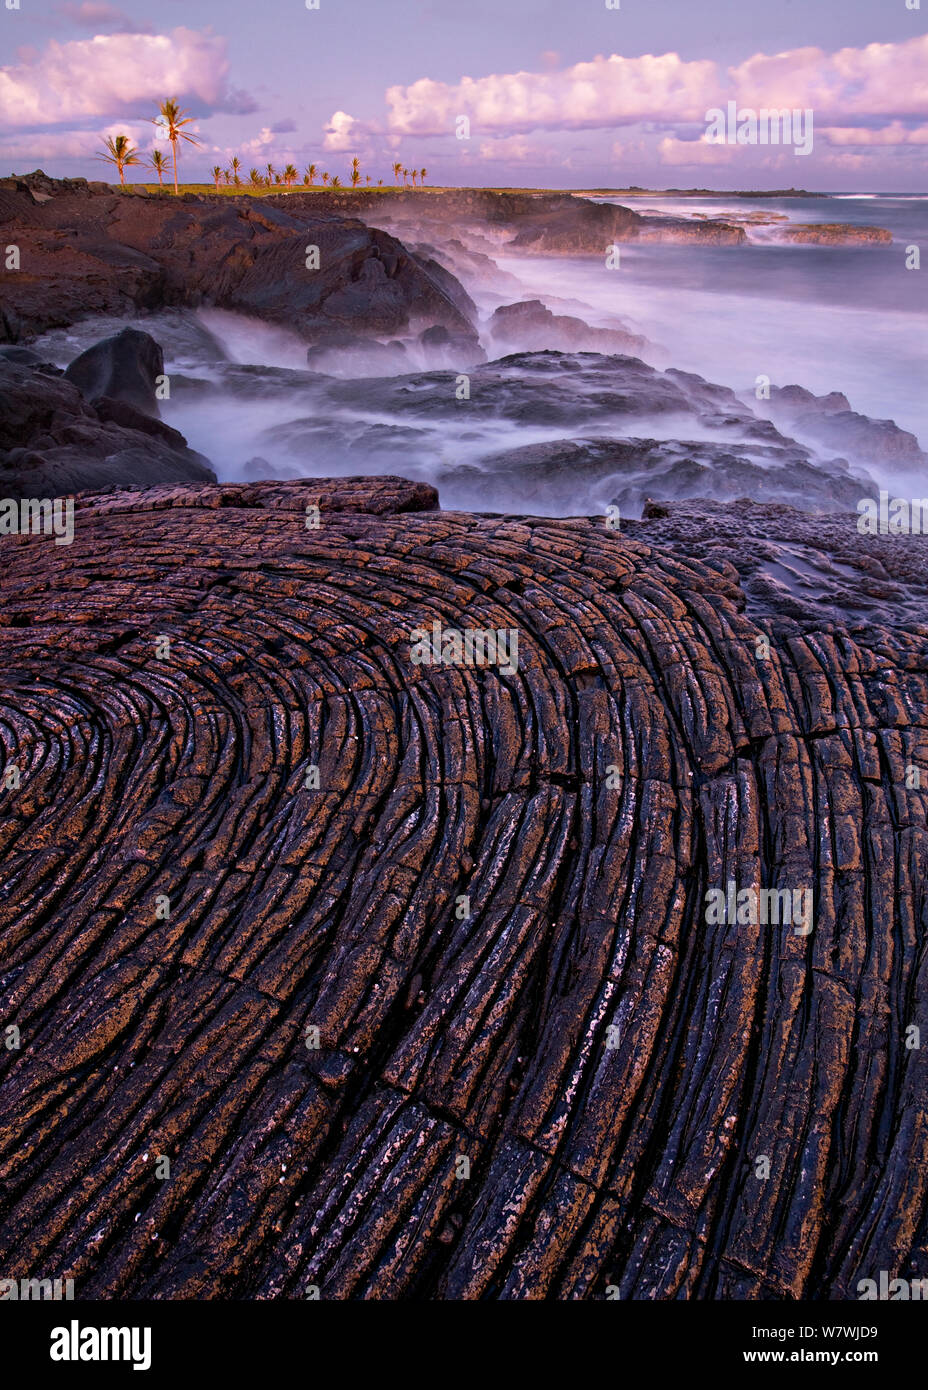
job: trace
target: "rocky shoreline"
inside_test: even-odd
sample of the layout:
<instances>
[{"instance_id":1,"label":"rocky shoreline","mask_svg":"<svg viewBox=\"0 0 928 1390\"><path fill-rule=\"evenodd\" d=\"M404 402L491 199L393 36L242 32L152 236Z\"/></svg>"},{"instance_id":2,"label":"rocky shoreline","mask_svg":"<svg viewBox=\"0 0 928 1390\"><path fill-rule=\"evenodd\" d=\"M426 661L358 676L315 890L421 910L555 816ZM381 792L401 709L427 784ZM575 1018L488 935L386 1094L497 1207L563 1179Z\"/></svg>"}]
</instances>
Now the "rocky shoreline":
<instances>
[{"instance_id":1,"label":"rocky shoreline","mask_svg":"<svg viewBox=\"0 0 928 1390\"><path fill-rule=\"evenodd\" d=\"M872 468L920 471L928 462L915 437L889 420L874 420L854 411L841 393L818 397L796 385L772 388L764 402L672 368L660 371L626 352L543 350L515 352L468 367L467 421L470 461L450 455L447 445L462 421L454 369L355 379L297 370L216 362L207 375L164 374L162 348L147 332L128 328L87 348L63 370L21 346L0 346L0 497L58 497L100 489L215 480L217 463L189 448L183 433L160 418L156 385L168 379L173 403L227 401L286 404L290 419L267 427L261 438L275 465L257 453L244 468L253 480L316 476L324 459L350 473L377 466L388 472L402 461L408 472L457 496L479 496L479 509L576 514L578 498L588 498L587 513L617 507L627 517L639 514L647 498L657 493L678 499L727 501L748 495L758 501L785 502L812 512L850 511L880 490ZM508 340L601 343L603 348L637 347L634 337L614 330L592 330L579 319L551 314L536 300L498 309L489 322L496 344L503 349ZM520 434L542 430L547 439L523 443ZM307 349L310 365L321 350Z\"/></svg>"},{"instance_id":2,"label":"rocky shoreline","mask_svg":"<svg viewBox=\"0 0 928 1390\"><path fill-rule=\"evenodd\" d=\"M68 495L94 489L211 480L222 463L190 449L181 431L159 418L155 389L163 374L163 351L143 326L168 308L189 313L209 305L289 330L306 342L305 372L229 363L218 350L206 373L171 373L171 398L182 402L230 391L237 397L304 403L295 418L268 431L263 444L279 459L271 476L318 474L320 455L356 471L420 457L438 485L460 499L477 487L483 509L575 509L579 480L590 512L614 505L634 515L655 490L680 498L727 500L746 495L818 510L848 510L876 490L872 466L928 467L916 438L889 420L869 420L839 394L818 398L796 385L771 386L770 401L756 400L671 368L661 373L640 359L653 346L619 319L603 329L532 299L505 300L520 288L489 253L583 255L607 242L677 238L679 221L561 195L537 196L462 190L421 198L409 193L312 193L260 199L126 196L99 185L34 177L0 182L0 223L19 250L20 268L0 284L0 348L0 494L7 497ZM77 361L58 368L25 345L47 332L105 319L138 325L94 344ZM443 445L461 423L455 383L467 372L469 457L449 462ZM744 237L744 227L695 219L681 223L686 237L710 245ZM391 211L388 231L342 215L348 206ZM490 285L498 308L482 317L467 286ZM547 439L499 445L510 427L544 431ZM347 382L331 376L346 353L365 364ZM270 476L260 440L245 476ZM827 242L835 228L823 223L812 238ZM803 240L809 228L777 226ZM103 373L81 367L103 355ZM435 368L415 372L411 363L426 358ZM671 420L673 438L653 434Z\"/></svg>"},{"instance_id":3,"label":"rocky shoreline","mask_svg":"<svg viewBox=\"0 0 928 1390\"><path fill-rule=\"evenodd\" d=\"M0 300L0 341L25 342L42 332L93 314L117 314L175 305L195 307L204 302L282 323L313 340L350 335L354 329L389 334L416 326L438 326L472 341L474 335L468 318L474 307L458 282L437 264L423 261L390 236L355 220L273 207L269 200L218 200L186 194L177 202L168 196L140 197L86 187L36 198L22 181L0 180L0 227L19 250L20 270L4 275ZM317 248L318 268L313 263L308 247Z\"/></svg>"},{"instance_id":4,"label":"rocky shoreline","mask_svg":"<svg viewBox=\"0 0 928 1390\"><path fill-rule=\"evenodd\" d=\"M39 333L91 314L113 314L206 302L288 325L314 341L345 342L358 332L394 334L432 326L473 347L473 303L456 277L415 241L477 237L472 253L488 230L504 238L512 252L531 255L604 256L608 245L654 241L721 246L744 246L748 235L740 222L642 215L627 208L563 194L511 194L480 190L451 190L437 194L361 190L300 192L265 198L154 194L122 191L81 180L50 180L39 171L29 177L0 179L0 226L5 240L19 249L19 270L5 272L0 283L0 342L27 343ZM782 229L791 240L835 244L882 244L892 238L883 229L829 225ZM373 211L389 231L362 221ZM318 269L311 266L308 247L318 247Z\"/></svg>"}]
</instances>

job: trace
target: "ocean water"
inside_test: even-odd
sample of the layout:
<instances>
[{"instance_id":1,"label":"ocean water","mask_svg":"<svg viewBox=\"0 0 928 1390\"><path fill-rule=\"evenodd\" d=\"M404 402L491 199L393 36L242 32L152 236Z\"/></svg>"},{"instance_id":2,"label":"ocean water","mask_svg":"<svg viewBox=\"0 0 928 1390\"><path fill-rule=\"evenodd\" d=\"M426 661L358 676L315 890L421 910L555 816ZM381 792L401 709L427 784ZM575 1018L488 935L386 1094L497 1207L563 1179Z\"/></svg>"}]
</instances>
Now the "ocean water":
<instances>
[{"instance_id":1,"label":"ocean water","mask_svg":"<svg viewBox=\"0 0 928 1390\"><path fill-rule=\"evenodd\" d=\"M893 234L892 245L855 247L798 246L777 242L778 223L748 225L749 245L734 247L633 243L622 247L620 269L606 269L605 259L519 256L500 247L496 264L515 278L524 298L539 298L556 313L569 313L601 328L624 322L651 342L641 355L656 368L677 367L751 395L760 375L779 386L796 383L818 394L843 391L855 410L879 419L892 418L928 446L928 269L906 270L907 247L928 248L928 196L836 195L802 199L638 199L630 204L639 212L720 217L777 214L792 222L842 222L886 226ZM375 374L369 359L346 355L335 364L339 378L359 378L358 391L333 403L324 379L269 381L265 391L235 375L229 364L306 371L306 343L294 332L217 310L173 310L131 321L162 343L168 372L213 382L211 394L180 390L163 407L164 418L212 461L220 478L391 473L434 481L452 464L471 470L470 481L440 485L444 504L481 510L480 462L504 450L587 433L529 419L468 417L468 428L450 430L447 420L418 420L369 405L363 379ZM64 365L83 349L128 321L96 319L47 335L42 341L52 359ZM673 438L674 421L658 417L601 422L588 433ZM501 297L491 286L464 280L484 315L482 341L493 356L486 320ZM505 509L557 513L564 504L534 492L529 506L515 487ZM874 472L880 483L913 494L926 480L883 468ZM576 512L600 510L602 488L576 494ZM419 371L431 365L412 343L405 362L392 371ZM690 423L684 438L704 437Z\"/></svg>"},{"instance_id":2,"label":"ocean water","mask_svg":"<svg viewBox=\"0 0 928 1390\"><path fill-rule=\"evenodd\" d=\"M743 248L654 244L623 246L618 271L585 259L501 257L499 266L518 277L528 296L556 296L584 306L589 323L605 324L617 314L652 340L661 351L643 355L658 364L694 371L737 390L752 390L757 376L767 374L775 385L799 384L818 394L843 391L854 409L876 418L892 418L928 448L928 195L841 195L788 199L678 198L627 200L638 213L653 211L676 216L782 214L792 223L842 223L883 226L893 234L892 245L830 247L776 244L776 226L745 226L751 243ZM921 247L922 269L906 270L907 247Z\"/></svg>"}]
</instances>

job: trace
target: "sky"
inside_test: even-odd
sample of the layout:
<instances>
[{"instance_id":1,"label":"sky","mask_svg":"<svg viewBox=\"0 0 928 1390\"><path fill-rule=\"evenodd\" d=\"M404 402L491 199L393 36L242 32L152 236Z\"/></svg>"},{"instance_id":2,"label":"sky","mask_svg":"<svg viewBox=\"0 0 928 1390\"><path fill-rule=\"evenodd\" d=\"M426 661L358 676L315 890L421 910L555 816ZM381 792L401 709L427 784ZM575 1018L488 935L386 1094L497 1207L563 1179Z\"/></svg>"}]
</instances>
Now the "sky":
<instances>
[{"instance_id":1,"label":"sky","mask_svg":"<svg viewBox=\"0 0 928 1390\"><path fill-rule=\"evenodd\" d=\"M202 181L237 155L244 169L294 163L302 174L309 163L346 181L352 157L360 158L363 177L392 183L394 163L428 170L428 184L580 188L609 187L803 188L834 191L928 192L928 0L465 0L308 0L227 0L0 0L0 174L43 168L52 175L116 178L96 157L105 136L124 132L149 156L158 137L151 120L160 99L175 96L194 117L200 145L181 152L181 180ZM768 109L812 112L812 140L785 144L740 143L726 122L730 101L745 132L750 114ZM724 136L709 113L726 111Z\"/></svg>"}]
</instances>

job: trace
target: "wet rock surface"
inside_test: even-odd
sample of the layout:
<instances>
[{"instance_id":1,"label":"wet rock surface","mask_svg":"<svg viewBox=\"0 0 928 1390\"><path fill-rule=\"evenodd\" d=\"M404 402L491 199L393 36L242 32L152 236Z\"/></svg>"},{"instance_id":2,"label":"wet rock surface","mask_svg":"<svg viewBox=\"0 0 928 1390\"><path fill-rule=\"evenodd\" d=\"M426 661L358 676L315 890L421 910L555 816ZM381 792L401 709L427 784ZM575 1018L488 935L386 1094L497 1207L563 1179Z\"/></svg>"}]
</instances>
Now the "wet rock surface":
<instances>
[{"instance_id":1,"label":"wet rock surface","mask_svg":"<svg viewBox=\"0 0 928 1390\"><path fill-rule=\"evenodd\" d=\"M519 446L483 459L479 465L456 465L438 470L438 484L462 486L468 479L479 489L487 507L506 507L518 496L526 510L575 512L579 499L596 497L602 510L611 505L619 506L626 515L639 514L646 498L655 492L678 499L715 499L723 501L746 495L761 503L768 500L816 511L854 510L863 494L869 495L867 482L851 470L823 469L806 450L791 441L736 440L734 432L731 444L678 438L667 440L631 436L623 439L579 438Z\"/></svg>"},{"instance_id":2,"label":"wet rock surface","mask_svg":"<svg viewBox=\"0 0 928 1390\"><path fill-rule=\"evenodd\" d=\"M729 221L642 214L616 203L596 201L578 194L549 192L526 193L475 189L418 191L401 190L297 193L274 202L288 207L292 196L304 207L352 213L366 222L390 228L405 241L422 234L439 239L446 246L449 234L463 242L469 253L481 251L488 236L517 254L538 255L605 256L609 245L640 240L738 246L748 241L743 228ZM464 278L467 272L466 261L458 254Z\"/></svg>"},{"instance_id":3,"label":"wet rock surface","mask_svg":"<svg viewBox=\"0 0 928 1390\"><path fill-rule=\"evenodd\" d=\"M724 220L711 219L693 220L662 215L650 217L642 217L637 236L637 240L680 244L697 243L719 246L744 246L749 239L742 225Z\"/></svg>"},{"instance_id":4,"label":"wet rock surface","mask_svg":"<svg viewBox=\"0 0 928 1390\"><path fill-rule=\"evenodd\" d=\"M237 391L274 394L285 389L306 402L305 414L267 430L266 443L292 457L295 470L309 472L317 456L360 467L364 458L418 462L453 500L480 497L480 509L552 513L602 511L612 503L637 513L650 493L729 500L742 496L785 501L808 510L854 510L862 497L875 496L879 488L859 461L852 466L842 454L798 442L732 391L691 373L659 370L630 355L545 351L514 353L471 369L467 403L456 398L454 373L428 372L359 381L340 381L238 368L223 369L222 380ZM505 447L515 430L550 432L552 439ZM861 439L874 423L855 415ZM368 418L344 418L362 404Z\"/></svg>"},{"instance_id":5,"label":"wet rock surface","mask_svg":"<svg viewBox=\"0 0 928 1390\"><path fill-rule=\"evenodd\" d=\"M810 518L786 508L653 503L650 518L614 533L601 522L442 513L416 483L381 479L172 489L82 499L67 557L39 536L2 540L0 738L22 786L0 792L0 1022L20 1028L19 1051L0 1050L0 1264L6 1276L73 1276L80 1297L285 1297L457 1299L602 1298L611 1283L627 1298L849 1298L874 1271L922 1274L928 1259L926 1051L905 1048L907 1025L926 1026L928 649L925 537L859 537L852 517ZM703 894L726 881L814 888L814 930L707 924ZM410 633L433 623L519 631L519 670L412 664ZM799 552L792 585L772 570ZM306 504L320 505L320 528L305 529Z\"/></svg>"},{"instance_id":6,"label":"wet rock surface","mask_svg":"<svg viewBox=\"0 0 928 1390\"><path fill-rule=\"evenodd\" d=\"M14 343L93 314L124 314L167 306L211 304L286 325L315 343L331 333L389 334L438 324L475 341L466 292L442 266L421 262L392 236L353 219L242 197L219 200L187 194L176 200L168 194L144 196L61 188L41 203L26 184L8 179L0 189L0 221L5 239L20 246L21 270L5 276L0 301L0 339ZM308 248L318 248L318 269Z\"/></svg>"},{"instance_id":7,"label":"wet rock surface","mask_svg":"<svg viewBox=\"0 0 928 1390\"><path fill-rule=\"evenodd\" d=\"M183 435L162 421L144 413L127 400L103 395L90 400L54 367L23 365L19 361L0 358L0 496L7 498L47 498L108 487L216 480L208 460L188 447ZM101 379L92 368L88 375L89 384L96 387Z\"/></svg>"},{"instance_id":8,"label":"wet rock surface","mask_svg":"<svg viewBox=\"0 0 928 1390\"><path fill-rule=\"evenodd\" d=\"M833 245L880 245L891 244L893 240L891 232L884 228L851 224L837 224L816 223L812 224L797 224L781 227L778 231L778 239L804 244Z\"/></svg>"},{"instance_id":9,"label":"wet rock surface","mask_svg":"<svg viewBox=\"0 0 928 1390\"><path fill-rule=\"evenodd\" d=\"M576 316L555 314L539 300L522 300L515 303L500 306L489 319L487 329L494 342L503 348L516 346L522 350L596 351L628 354L639 352L647 345L646 339L629 331L592 327Z\"/></svg>"},{"instance_id":10,"label":"wet rock surface","mask_svg":"<svg viewBox=\"0 0 928 1390\"><path fill-rule=\"evenodd\" d=\"M103 397L128 403L147 415L158 416L157 382L164 374L163 350L150 334L127 327L117 334L103 339L71 361L64 373L65 378L76 386L88 400Z\"/></svg>"},{"instance_id":11,"label":"wet rock surface","mask_svg":"<svg viewBox=\"0 0 928 1390\"><path fill-rule=\"evenodd\" d=\"M175 310L143 320L192 371L170 370L164 429L150 423L130 400L158 410L154 388L164 366L161 349L148 333L124 329L84 348L88 334L115 326L110 318L44 336L33 349L0 351L0 372L8 354L47 355L66 368L66 380L83 371L91 391L103 384L131 398L95 397L87 402L99 421L139 431L181 450L191 429L201 449L224 448L197 420L204 403L217 412L260 408L234 468L223 455L227 478L294 478L340 472L398 471L440 484L450 505L478 510L586 514L618 504L626 515L638 514L649 494L728 501L746 495L818 511L846 511L880 491L870 467L924 468L928 463L914 436L889 421L872 420L852 410L843 394L817 397L797 386L774 387L764 402L677 369L661 370L625 352L527 350L469 366L465 379L459 373L470 345L437 325L420 334L420 346L432 362L444 357L449 366L410 373L405 345L347 337L308 351L309 370L229 362L202 323ZM522 301L499 309L490 320L492 335L606 342L638 341L618 330L590 329L581 319L551 313L538 301ZM178 471L178 459L162 476L156 459L131 458L121 474L116 453L106 471L81 474L80 453L72 451L58 491L74 491L107 484L149 485L208 475ZM61 370L39 365L28 389L42 421L50 417L41 382ZM343 352L354 366L392 375L332 376ZM11 427L6 433L20 463L34 443Z\"/></svg>"},{"instance_id":12,"label":"wet rock surface","mask_svg":"<svg viewBox=\"0 0 928 1390\"><path fill-rule=\"evenodd\" d=\"M769 401L757 402L757 410L775 421L777 425L817 444L838 450L849 459L877 465L899 465L907 469L928 470L928 455L920 448L916 435L900 428L893 420L875 420L852 410L846 397L837 391L819 397L796 384L781 388L772 387Z\"/></svg>"}]
</instances>

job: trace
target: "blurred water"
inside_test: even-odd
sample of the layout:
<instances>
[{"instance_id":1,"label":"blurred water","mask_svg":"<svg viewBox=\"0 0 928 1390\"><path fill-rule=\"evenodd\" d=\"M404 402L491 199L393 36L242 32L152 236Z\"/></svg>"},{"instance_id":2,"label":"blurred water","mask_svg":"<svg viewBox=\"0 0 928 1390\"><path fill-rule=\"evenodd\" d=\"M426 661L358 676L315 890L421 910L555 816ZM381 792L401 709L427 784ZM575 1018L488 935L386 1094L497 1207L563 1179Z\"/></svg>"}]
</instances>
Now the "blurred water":
<instances>
[{"instance_id":1,"label":"blurred water","mask_svg":"<svg viewBox=\"0 0 928 1390\"><path fill-rule=\"evenodd\" d=\"M619 271L589 259L501 257L499 266L518 277L528 297L562 296L584 305L588 321L602 325L617 314L654 341L661 351L643 355L656 363L693 371L740 391L753 388L757 375L768 375L775 385L799 384L819 394L837 390L848 396L854 409L877 418L892 418L928 445L928 196L838 195L834 197L781 199L640 199L631 204L641 214L651 209L677 216L770 213L785 213L791 222L871 224L887 228L893 235L893 245L825 247L768 243L773 227L745 227L754 242L741 248L652 243L622 246ZM906 270L906 247L919 245L925 262L920 270Z\"/></svg>"},{"instance_id":2,"label":"blurred water","mask_svg":"<svg viewBox=\"0 0 928 1390\"><path fill-rule=\"evenodd\" d=\"M893 245L831 248L775 244L776 226L750 225L751 243L741 248L651 243L622 246L620 270L607 270L604 259L497 255L498 266L515 277L524 298L540 298L556 313L576 314L594 326L610 327L620 320L653 343L641 356L658 368L677 367L750 394L761 374L780 386L797 383L819 394L840 390L862 414L894 420L928 445L926 270L905 270L906 246L928 246L928 198L844 195L812 199L642 199L636 210L713 216L782 213L792 221L874 223L892 230ZM726 437L674 417L595 419L572 430L531 418L499 418L461 409L460 425L370 406L364 379L393 372L444 368L412 339L394 367L384 367L383 358L349 352L323 365L340 378L360 378L356 392L338 395L329 389L332 377L307 372L307 344L296 332L207 307L198 311L168 310L130 320L162 343L168 372L179 384L162 413L226 478L391 472L431 481L445 475L440 488L445 505L481 509L480 460L518 446L583 435L692 439ZM64 366L84 349L129 321L98 317L46 335L39 343L51 359ZM471 281L467 286L487 315L500 299ZM579 487L575 509L593 512L603 499ZM907 491L916 481L876 468L873 476ZM560 513L561 501L534 495L530 510ZM212 392L183 387L182 376L214 383ZM232 363L279 370L248 376ZM464 465L465 474L448 481L448 468ZM498 356L484 325L483 346ZM505 505L520 511L517 489Z\"/></svg>"}]
</instances>

